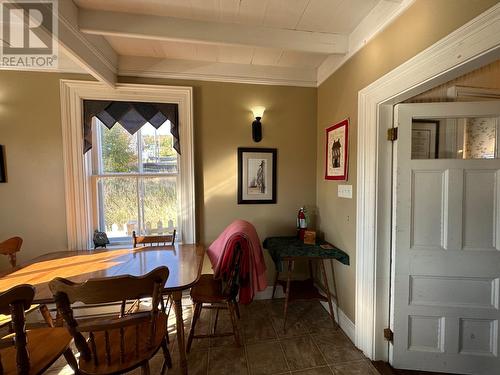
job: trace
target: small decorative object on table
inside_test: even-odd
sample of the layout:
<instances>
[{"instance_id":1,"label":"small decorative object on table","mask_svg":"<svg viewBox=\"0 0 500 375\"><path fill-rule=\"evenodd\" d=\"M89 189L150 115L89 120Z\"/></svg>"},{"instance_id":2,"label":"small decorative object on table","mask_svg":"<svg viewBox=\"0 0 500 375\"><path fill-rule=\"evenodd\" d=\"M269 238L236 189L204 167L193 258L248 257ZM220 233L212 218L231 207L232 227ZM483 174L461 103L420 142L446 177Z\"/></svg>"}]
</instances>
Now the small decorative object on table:
<instances>
[{"instance_id":1,"label":"small decorative object on table","mask_svg":"<svg viewBox=\"0 0 500 375\"><path fill-rule=\"evenodd\" d=\"M105 232L101 232L97 230L95 230L93 238L94 246L95 249L99 247L103 247L106 248L106 245L110 243L106 233Z\"/></svg>"},{"instance_id":2,"label":"small decorative object on table","mask_svg":"<svg viewBox=\"0 0 500 375\"><path fill-rule=\"evenodd\" d=\"M316 232L312 230L306 230L304 233L304 244L316 245Z\"/></svg>"}]
</instances>

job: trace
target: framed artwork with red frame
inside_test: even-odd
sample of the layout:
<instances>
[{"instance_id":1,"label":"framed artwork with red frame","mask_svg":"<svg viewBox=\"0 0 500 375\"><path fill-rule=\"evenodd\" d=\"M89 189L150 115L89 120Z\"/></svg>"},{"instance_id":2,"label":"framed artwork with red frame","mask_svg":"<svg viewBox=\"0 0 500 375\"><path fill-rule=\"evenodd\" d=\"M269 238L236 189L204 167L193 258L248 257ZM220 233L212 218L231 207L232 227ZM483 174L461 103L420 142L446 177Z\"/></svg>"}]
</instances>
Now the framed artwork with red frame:
<instances>
[{"instance_id":1,"label":"framed artwork with red frame","mask_svg":"<svg viewBox=\"0 0 500 375\"><path fill-rule=\"evenodd\" d=\"M327 128L326 131L325 180L347 180L348 176L348 135L349 119L346 119L338 123Z\"/></svg>"}]
</instances>

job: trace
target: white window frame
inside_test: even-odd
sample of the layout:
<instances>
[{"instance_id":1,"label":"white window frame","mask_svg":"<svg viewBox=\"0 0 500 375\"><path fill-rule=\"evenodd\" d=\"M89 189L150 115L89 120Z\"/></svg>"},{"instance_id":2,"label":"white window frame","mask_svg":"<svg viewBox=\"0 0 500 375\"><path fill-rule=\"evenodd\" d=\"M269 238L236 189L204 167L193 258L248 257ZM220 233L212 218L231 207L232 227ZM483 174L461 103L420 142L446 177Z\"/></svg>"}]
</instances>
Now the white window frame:
<instances>
[{"instance_id":1,"label":"white window frame","mask_svg":"<svg viewBox=\"0 0 500 375\"><path fill-rule=\"evenodd\" d=\"M192 87L130 84L117 84L114 88L99 82L67 80L61 80L60 83L65 187L66 211L68 250L88 249L92 247L92 234L97 213L94 204L96 197L92 194L91 167L91 152L83 154L83 100L108 100L146 102L173 103L178 104L179 114L179 128L181 155L179 162L179 171L182 177L178 187L180 198L180 210L178 226L181 235L180 242L190 244L196 242L195 197L192 96Z\"/></svg>"},{"instance_id":2,"label":"white window frame","mask_svg":"<svg viewBox=\"0 0 500 375\"><path fill-rule=\"evenodd\" d=\"M94 118L92 124L92 149L90 150L92 163L91 164L91 181L93 212L93 228L100 228L104 220L104 214L101 210L104 203L100 196L99 181L107 178L120 177L128 177L136 179L137 187L138 213L137 211L138 227L138 233L144 233L143 220L144 222L144 212L140 209L142 193L139 180L143 180L149 178L168 178L176 181L176 199L177 205L176 209L177 213L176 220L177 224L181 222L180 212L181 206L181 195L177 186L180 186L182 179L179 167L182 155L177 155L177 172L143 172L141 128L136 132L137 138L138 168L138 172L129 172L109 173L103 171L102 150L101 138L102 128L98 125L103 124L99 119ZM115 238L109 238L111 245L120 245L132 243L132 237L119 237ZM182 232L177 226L176 239L181 238ZM164 229L170 229L165 226Z\"/></svg>"}]
</instances>

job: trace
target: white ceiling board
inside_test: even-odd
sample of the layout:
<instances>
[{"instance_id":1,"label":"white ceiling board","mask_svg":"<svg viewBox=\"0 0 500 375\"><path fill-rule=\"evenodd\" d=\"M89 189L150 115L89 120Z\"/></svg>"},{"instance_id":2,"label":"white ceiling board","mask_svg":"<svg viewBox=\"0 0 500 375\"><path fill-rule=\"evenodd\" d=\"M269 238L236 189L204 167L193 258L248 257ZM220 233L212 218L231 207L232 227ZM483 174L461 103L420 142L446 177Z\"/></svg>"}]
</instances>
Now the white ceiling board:
<instances>
[{"instance_id":1,"label":"white ceiling board","mask_svg":"<svg viewBox=\"0 0 500 375\"><path fill-rule=\"evenodd\" d=\"M377 4L379 0L315 0L310 1L297 27L298 30L314 31L332 33L351 33L357 25Z\"/></svg>"},{"instance_id":2,"label":"white ceiling board","mask_svg":"<svg viewBox=\"0 0 500 375\"><path fill-rule=\"evenodd\" d=\"M79 29L86 34L108 36L118 36L157 40L181 40L185 41L237 45L258 46L327 54L347 53L348 39L346 35L326 33L271 28L262 26L251 26L239 24L190 20L171 17L89 10L80 10L78 20Z\"/></svg>"},{"instance_id":3,"label":"white ceiling board","mask_svg":"<svg viewBox=\"0 0 500 375\"><path fill-rule=\"evenodd\" d=\"M262 25L273 28L335 33L350 33L376 4L380 0L140 0L74 0L79 7L84 9L103 10L118 12L153 15L215 22L236 23L250 25Z\"/></svg>"},{"instance_id":4,"label":"white ceiling board","mask_svg":"<svg viewBox=\"0 0 500 375\"><path fill-rule=\"evenodd\" d=\"M264 26L288 29L296 29L297 26L307 6L311 0L269 0L265 17L263 22Z\"/></svg>"},{"instance_id":5,"label":"white ceiling board","mask_svg":"<svg viewBox=\"0 0 500 375\"><path fill-rule=\"evenodd\" d=\"M308 54L299 52L291 51L284 51L280 58L278 65L291 67L295 66L307 68L316 68L325 60L326 56L318 54Z\"/></svg>"},{"instance_id":6,"label":"white ceiling board","mask_svg":"<svg viewBox=\"0 0 500 375\"><path fill-rule=\"evenodd\" d=\"M272 49L268 48L256 47L254 49L254 53L252 59L252 64L259 65L264 65L275 66L279 65L280 58L283 52L283 49Z\"/></svg>"},{"instance_id":7,"label":"white ceiling board","mask_svg":"<svg viewBox=\"0 0 500 375\"><path fill-rule=\"evenodd\" d=\"M221 45L217 47L219 51L219 56L218 61L223 63L246 64L250 64L252 60L253 53L254 47L238 46L233 46Z\"/></svg>"}]
</instances>

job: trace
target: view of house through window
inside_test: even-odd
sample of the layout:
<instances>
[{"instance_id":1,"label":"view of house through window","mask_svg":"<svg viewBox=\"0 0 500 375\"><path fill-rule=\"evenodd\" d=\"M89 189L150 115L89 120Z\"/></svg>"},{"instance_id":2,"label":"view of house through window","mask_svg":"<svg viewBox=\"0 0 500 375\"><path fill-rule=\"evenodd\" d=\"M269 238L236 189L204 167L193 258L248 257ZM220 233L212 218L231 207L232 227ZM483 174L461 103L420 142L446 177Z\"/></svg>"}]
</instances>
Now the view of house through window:
<instances>
[{"instance_id":1,"label":"view of house through window","mask_svg":"<svg viewBox=\"0 0 500 375\"><path fill-rule=\"evenodd\" d=\"M92 147L93 157L93 176L95 196L97 200L98 226L101 231L105 231L112 242L126 242L130 240L133 231L139 234L159 234L168 233L177 226L179 201L177 188L179 179L178 154L173 148L173 139L170 133L170 124L168 120L156 130L149 122L132 135L118 123L110 129L96 118L93 131L96 147Z\"/></svg>"}]
</instances>

